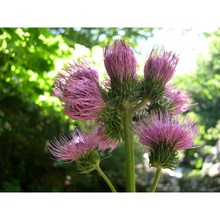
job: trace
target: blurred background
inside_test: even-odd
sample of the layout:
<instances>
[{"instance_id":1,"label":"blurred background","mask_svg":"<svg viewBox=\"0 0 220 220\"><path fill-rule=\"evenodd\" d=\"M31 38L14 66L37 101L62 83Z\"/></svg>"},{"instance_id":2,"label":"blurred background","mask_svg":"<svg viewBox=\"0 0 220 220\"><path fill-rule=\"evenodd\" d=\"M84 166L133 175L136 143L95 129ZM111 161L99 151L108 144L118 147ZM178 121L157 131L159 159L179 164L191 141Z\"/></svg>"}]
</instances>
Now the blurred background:
<instances>
[{"instance_id":1,"label":"blurred background","mask_svg":"<svg viewBox=\"0 0 220 220\"><path fill-rule=\"evenodd\" d=\"M195 148L180 152L180 165L175 171L167 170L163 171L157 190L161 192L220 192L220 71L220 29L210 30L181 29L173 28L0 28L0 192L109 192L108 187L95 171L87 175L80 174L73 163L65 163L53 160L47 149L49 143L54 137L58 137L61 132L66 134L76 126L86 126L82 122L70 120L62 113L62 105L59 99L53 95L52 90L56 74L66 65L74 60L79 60L83 57L90 60L95 68L99 71L101 80L106 73L103 62L103 49L108 41L112 41L122 37L134 50L138 63L138 73L142 75L144 63L153 46L163 47L167 50L172 50L179 54L180 60L175 76L171 82L192 95L192 102L199 103L186 113L200 126L200 132L195 142ZM110 158L102 161L101 166L113 183L118 191L125 192L124 149L122 143L112 154ZM137 142L135 149L137 192L148 192L153 181L154 169L148 167L147 156Z\"/></svg>"}]
</instances>

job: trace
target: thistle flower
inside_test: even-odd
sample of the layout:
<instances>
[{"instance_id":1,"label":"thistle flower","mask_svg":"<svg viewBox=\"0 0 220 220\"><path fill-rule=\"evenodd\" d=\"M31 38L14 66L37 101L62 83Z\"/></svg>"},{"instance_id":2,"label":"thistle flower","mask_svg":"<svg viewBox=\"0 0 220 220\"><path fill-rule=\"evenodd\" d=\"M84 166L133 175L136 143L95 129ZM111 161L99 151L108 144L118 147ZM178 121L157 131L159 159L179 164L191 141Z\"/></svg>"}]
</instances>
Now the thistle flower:
<instances>
[{"instance_id":1,"label":"thistle flower","mask_svg":"<svg viewBox=\"0 0 220 220\"><path fill-rule=\"evenodd\" d=\"M65 69L65 73L59 74L54 88L53 89L54 94L60 98L64 101L64 113L74 120L90 120L97 119L102 108L105 104L103 99L99 85L98 78L98 74L95 70L91 68L85 63L75 63L74 65L70 65Z\"/></svg>"},{"instance_id":2,"label":"thistle flower","mask_svg":"<svg viewBox=\"0 0 220 220\"><path fill-rule=\"evenodd\" d=\"M193 139L199 129L196 126L192 121L188 119L184 122L179 122L175 117L172 121L168 114L163 115L161 112L159 115L153 112L152 118L147 121L147 124L143 123L139 128L139 139L142 144L146 146L149 151L150 155L150 162L152 166L172 169L177 166L178 162L177 151L191 148L193 144Z\"/></svg>"},{"instance_id":3,"label":"thistle flower","mask_svg":"<svg viewBox=\"0 0 220 220\"><path fill-rule=\"evenodd\" d=\"M166 97L168 100L170 104L174 115L180 114L189 110L192 106L197 105L195 104L190 104L191 99L191 95L184 92L180 90L174 89L175 88L168 86L170 87L166 87L165 90Z\"/></svg>"},{"instance_id":4,"label":"thistle flower","mask_svg":"<svg viewBox=\"0 0 220 220\"><path fill-rule=\"evenodd\" d=\"M104 134L104 127L102 126L100 126L96 128L95 131L94 131L98 138L98 149L102 151L107 150L105 149L110 149L110 151L114 150L117 146L118 145L118 141L116 140L111 139Z\"/></svg>"},{"instance_id":5,"label":"thistle flower","mask_svg":"<svg viewBox=\"0 0 220 220\"><path fill-rule=\"evenodd\" d=\"M164 145L168 144L170 145L177 150L187 149L192 147L193 143L193 139L196 134L198 130L195 124L189 119L188 119L184 122L180 123L176 117L172 120L171 120L169 115L160 113L159 115L158 115L154 113L153 112L151 120L149 120L147 125L143 127L142 127L139 138L141 143L148 147L148 148L152 148L154 145L158 145L162 144Z\"/></svg>"},{"instance_id":6,"label":"thistle flower","mask_svg":"<svg viewBox=\"0 0 220 220\"><path fill-rule=\"evenodd\" d=\"M111 79L114 80L121 82L125 81L129 79L133 80L136 79L136 68L137 64L132 50L124 41L120 40L116 40L113 45L112 48L109 43L107 45L104 51L104 63L108 74Z\"/></svg>"},{"instance_id":7,"label":"thistle flower","mask_svg":"<svg viewBox=\"0 0 220 220\"><path fill-rule=\"evenodd\" d=\"M96 127L93 132L89 133L81 133L80 131L76 130L77 131L71 133L69 138L62 135L60 136L60 140L55 139L50 145L49 148L50 153L56 158L61 160L70 161L76 161L87 154L88 153L92 151L99 151L97 152L103 151L109 148L111 151L116 148L118 142L111 140L104 135L102 127Z\"/></svg>"},{"instance_id":8,"label":"thistle flower","mask_svg":"<svg viewBox=\"0 0 220 220\"><path fill-rule=\"evenodd\" d=\"M171 52L167 52L164 50L159 51L153 48L150 54L148 59L145 64L144 69L144 75L146 80L151 80L159 82L165 86L166 83L173 77L176 66L178 62L178 58L175 54Z\"/></svg>"},{"instance_id":9,"label":"thistle flower","mask_svg":"<svg viewBox=\"0 0 220 220\"><path fill-rule=\"evenodd\" d=\"M97 146L97 138L93 135L95 134L80 133L77 129L77 131L70 134L70 137L66 137L62 135L60 135L60 140L55 139L50 145L49 148L50 153L56 158L61 160L70 161L75 161L77 160L88 152L95 149Z\"/></svg>"}]
</instances>

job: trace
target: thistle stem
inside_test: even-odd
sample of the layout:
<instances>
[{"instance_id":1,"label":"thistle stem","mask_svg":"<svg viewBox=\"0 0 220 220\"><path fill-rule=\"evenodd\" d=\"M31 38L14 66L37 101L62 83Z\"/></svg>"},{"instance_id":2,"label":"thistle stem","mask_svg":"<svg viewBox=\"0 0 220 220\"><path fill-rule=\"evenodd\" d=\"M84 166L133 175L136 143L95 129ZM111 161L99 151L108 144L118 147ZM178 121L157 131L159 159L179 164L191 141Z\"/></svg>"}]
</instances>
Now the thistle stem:
<instances>
[{"instance_id":1,"label":"thistle stem","mask_svg":"<svg viewBox=\"0 0 220 220\"><path fill-rule=\"evenodd\" d=\"M161 167L157 167L157 168L154 180L151 190L151 192L155 192L156 188L158 184L161 173L162 168Z\"/></svg>"},{"instance_id":2,"label":"thistle stem","mask_svg":"<svg viewBox=\"0 0 220 220\"><path fill-rule=\"evenodd\" d=\"M103 178L108 185L112 192L116 192L116 190L111 182L102 170L98 164L96 167L96 169L101 177Z\"/></svg>"},{"instance_id":3,"label":"thistle stem","mask_svg":"<svg viewBox=\"0 0 220 220\"><path fill-rule=\"evenodd\" d=\"M149 101L151 101L147 98L144 98L141 102L139 102L136 106L131 109L131 113L133 114L134 113L142 107Z\"/></svg>"},{"instance_id":4,"label":"thistle stem","mask_svg":"<svg viewBox=\"0 0 220 220\"><path fill-rule=\"evenodd\" d=\"M126 170L126 191L129 192L135 192L135 169L134 152L133 135L131 131L132 115L129 111L129 109L125 109L125 114L123 120L124 133L125 151Z\"/></svg>"}]
</instances>

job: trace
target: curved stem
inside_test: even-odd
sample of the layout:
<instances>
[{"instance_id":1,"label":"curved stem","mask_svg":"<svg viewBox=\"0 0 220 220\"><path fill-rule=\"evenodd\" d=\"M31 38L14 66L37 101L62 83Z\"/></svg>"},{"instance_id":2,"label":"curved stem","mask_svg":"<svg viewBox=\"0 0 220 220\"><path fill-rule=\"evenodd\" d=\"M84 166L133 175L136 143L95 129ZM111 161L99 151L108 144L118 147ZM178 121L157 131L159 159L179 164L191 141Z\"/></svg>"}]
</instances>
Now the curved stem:
<instances>
[{"instance_id":1,"label":"curved stem","mask_svg":"<svg viewBox=\"0 0 220 220\"><path fill-rule=\"evenodd\" d=\"M153 184L151 190L151 192L155 192L156 188L158 184L161 173L162 168L161 167L157 167L156 173Z\"/></svg>"},{"instance_id":2,"label":"curved stem","mask_svg":"<svg viewBox=\"0 0 220 220\"><path fill-rule=\"evenodd\" d=\"M105 181L108 185L112 192L116 192L116 190L111 182L105 174L101 169L99 165L98 166L97 164L96 169L100 175Z\"/></svg>"},{"instance_id":3,"label":"curved stem","mask_svg":"<svg viewBox=\"0 0 220 220\"><path fill-rule=\"evenodd\" d=\"M131 131L132 115L129 111L129 109L125 109L125 115L123 119L124 134L125 150L126 169L126 191L129 192L135 192L135 169L134 152L133 135Z\"/></svg>"},{"instance_id":4,"label":"curved stem","mask_svg":"<svg viewBox=\"0 0 220 220\"><path fill-rule=\"evenodd\" d=\"M146 105L147 102L150 101L148 98L144 98L143 100L134 107L131 109L131 110L132 115L134 113L138 110L145 105Z\"/></svg>"}]
</instances>

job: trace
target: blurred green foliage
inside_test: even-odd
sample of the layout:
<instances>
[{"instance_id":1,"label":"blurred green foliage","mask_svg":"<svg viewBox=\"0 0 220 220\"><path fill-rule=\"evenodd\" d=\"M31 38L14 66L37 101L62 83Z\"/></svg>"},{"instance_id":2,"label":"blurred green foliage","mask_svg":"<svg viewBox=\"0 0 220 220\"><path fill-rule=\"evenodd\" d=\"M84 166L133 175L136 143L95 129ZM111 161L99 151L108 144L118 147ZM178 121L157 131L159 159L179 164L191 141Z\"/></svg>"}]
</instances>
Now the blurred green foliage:
<instances>
[{"instance_id":1,"label":"blurred green foliage","mask_svg":"<svg viewBox=\"0 0 220 220\"><path fill-rule=\"evenodd\" d=\"M204 33L207 38L207 42L209 42L209 50L208 54L200 54L197 59L197 69L192 73L184 75L179 76L175 78L175 82L178 86L186 91L192 95L192 102L197 104L195 107L194 105L188 114L193 118L200 127L200 131L196 143L200 147L189 151L185 151L185 156L181 165L185 168L185 172L189 175L193 174L197 175L204 165L207 158L213 156L212 157L216 159L207 161L210 163L214 163L220 161L218 153L219 152L213 153L217 155L214 157L212 151L213 147L216 149L216 144L220 136L220 66L220 29L212 33Z\"/></svg>"},{"instance_id":2,"label":"blurred green foliage","mask_svg":"<svg viewBox=\"0 0 220 220\"><path fill-rule=\"evenodd\" d=\"M175 78L175 81L178 86L192 94L192 98L193 102L198 104L192 108L191 113L196 119L199 124L201 128L200 133L200 144L216 144L216 139L210 131L210 129L217 128L218 121L220 118L219 104L220 100L220 29L211 35L208 35L207 39L210 43L209 50L209 54L201 54L197 59L197 68L195 72L188 75L183 75Z\"/></svg>"},{"instance_id":3,"label":"blurred green foliage","mask_svg":"<svg viewBox=\"0 0 220 220\"><path fill-rule=\"evenodd\" d=\"M70 50L60 50L61 44L64 44L60 36L52 35L49 29L43 29L17 28L15 29L1 29L0 32L0 130L0 153L1 157L0 164L1 169L0 176L0 187L1 191L33 191L48 190L48 184L51 185L54 177L48 173L52 167L52 163L48 159L47 148L48 140L52 139L56 134L56 130L64 131L68 129L68 123L65 123L65 119L60 113L61 108L59 100L53 97L51 91L51 87L53 83L53 78L50 73L55 67L55 60L64 56L70 56Z\"/></svg>"}]
</instances>

